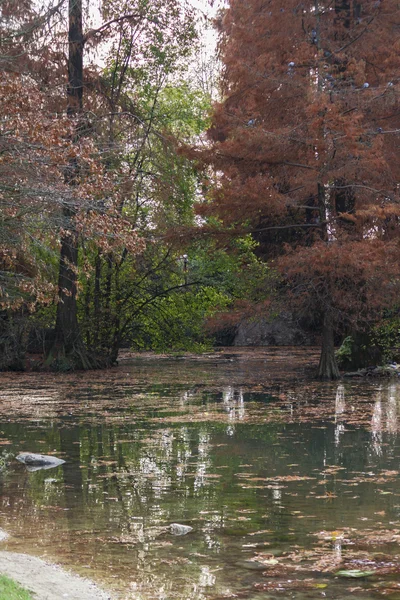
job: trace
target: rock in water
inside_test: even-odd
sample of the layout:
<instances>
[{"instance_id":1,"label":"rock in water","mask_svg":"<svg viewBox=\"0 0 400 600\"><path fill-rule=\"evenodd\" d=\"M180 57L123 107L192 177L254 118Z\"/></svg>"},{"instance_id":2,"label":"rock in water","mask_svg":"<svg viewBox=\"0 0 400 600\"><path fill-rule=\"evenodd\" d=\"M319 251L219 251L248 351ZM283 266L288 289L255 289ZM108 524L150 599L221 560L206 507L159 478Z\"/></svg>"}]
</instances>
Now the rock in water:
<instances>
[{"instance_id":1,"label":"rock in water","mask_svg":"<svg viewBox=\"0 0 400 600\"><path fill-rule=\"evenodd\" d=\"M176 536L185 535L193 531L192 527L176 523L172 523L169 527L171 533Z\"/></svg>"},{"instance_id":2,"label":"rock in water","mask_svg":"<svg viewBox=\"0 0 400 600\"><path fill-rule=\"evenodd\" d=\"M53 468L65 463L65 461L56 457L25 452L19 454L16 458L19 462L23 462L29 471L35 471L41 469L48 469Z\"/></svg>"}]
</instances>

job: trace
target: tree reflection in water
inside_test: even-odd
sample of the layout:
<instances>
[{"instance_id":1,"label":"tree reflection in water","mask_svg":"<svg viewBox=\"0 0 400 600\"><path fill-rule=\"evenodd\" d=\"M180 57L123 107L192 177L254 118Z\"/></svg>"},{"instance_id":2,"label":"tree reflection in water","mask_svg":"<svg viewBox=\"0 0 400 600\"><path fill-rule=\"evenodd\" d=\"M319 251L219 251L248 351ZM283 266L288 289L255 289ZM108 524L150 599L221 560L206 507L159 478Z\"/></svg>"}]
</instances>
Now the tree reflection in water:
<instances>
[{"instance_id":1,"label":"tree reflection in water","mask_svg":"<svg viewBox=\"0 0 400 600\"><path fill-rule=\"evenodd\" d=\"M20 404L16 403L17 390L12 380L3 382L2 401L9 408L0 425L5 454L26 450L58 454L67 460L65 467L28 474L21 465L11 464L0 478L2 527L12 534L5 547L44 555L122 590L126 598L199 600L211 598L218 594L252 593L253 585L265 581L261 572L239 566L268 552L278 563L294 552L317 551L321 532L339 532L329 539L326 557L338 566L348 557L347 538L352 527L357 534L370 535L394 528L399 516L400 480L395 474L400 457L397 408L400 397L398 382L345 382L338 385L301 382L267 388L257 385L217 383L145 383L149 378L143 368L141 383L114 382L110 387L77 379L63 390L62 385L37 388L25 386ZM184 536L173 536L167 527L172 523L192 525L193 532ZM344 583L332 577L332 593L346 598ZM359 598L369 598L366 582L360 582ZM34 411L28 411L28 396L34 397ZM320 592L307 591L308 598L320 598ZM291 590L291 597L300 599L302 593Z\"/></svg>"}]
</instances>

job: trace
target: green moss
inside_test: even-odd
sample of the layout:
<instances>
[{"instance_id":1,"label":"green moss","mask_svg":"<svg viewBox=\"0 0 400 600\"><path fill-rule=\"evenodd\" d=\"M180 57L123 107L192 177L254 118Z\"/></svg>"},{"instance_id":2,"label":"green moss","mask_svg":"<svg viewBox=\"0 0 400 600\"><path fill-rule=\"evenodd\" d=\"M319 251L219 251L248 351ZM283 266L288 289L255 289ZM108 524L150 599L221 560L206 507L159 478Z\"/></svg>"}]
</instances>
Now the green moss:
<instances>
[{"instance_id":1,"label":"green moss","mask_svg":"<svg viewBox=\"0 0 400 600\"><path fill-rule=\"evenodd\" d=\"M31 594L11 579L3 575L0 575L0 600L32 600Z\"/></svg>"}]
</instances>

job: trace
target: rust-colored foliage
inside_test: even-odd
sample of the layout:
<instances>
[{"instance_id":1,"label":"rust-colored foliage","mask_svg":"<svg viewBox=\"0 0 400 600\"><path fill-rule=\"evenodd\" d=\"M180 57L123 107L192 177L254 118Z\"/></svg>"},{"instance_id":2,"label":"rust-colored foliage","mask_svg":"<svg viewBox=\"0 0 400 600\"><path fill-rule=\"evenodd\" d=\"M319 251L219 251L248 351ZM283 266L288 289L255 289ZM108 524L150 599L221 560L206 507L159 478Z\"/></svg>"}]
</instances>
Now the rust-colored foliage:
<instances>
[{"instance_id":1,"label":"rust-colored foliage","mask_svg":"<svg viewBox=\"0 0 400 600\"><path fill-rule=\"evenodd\" d=\"M379 315L379 311L393 300L399 275L399 162L396 154L400 118L398 68L400 10L397 1L337 1L325 4L317 0L299 3L295 0L276 2L232 0L220 20L220 52L224 67L223 86L224 100L216 106L210 131L211 147L199 158L215 168L215 186L210 201L199 206L200 215L217 215L227 227L246 225L260 242L260 250L265 257L280 257L275 263L285 279L293 306L318 324L324 323L324 345L329 348L330 360L320 368L320 377L338 377L333 357L333 332L341 324L365 323Z\"/></svg>"},{"instance_id":2,"label":"rust-colored foliage","mask_svg":"<svg viewBox=\"0 0 400 600\"><path fill-rule=\"evenodd\" d=\"M29 308L33 310L36 304L56 301L60 293L55 282L54 262L61 240L70 234L70 229L76 229L81 236L94 240L103 251L110 251L116 246L123 246L135 254L143 250L143 244L127 218L123 218L119 209L121 192L118 178L109 172L89 119L81 115L67 114L67 100L65 91L68 78L65 62L65 51L68 46L65 29L60 30L59 21L63 3L54 2L49 8L33 6L22 0L14 0L2 4L0 16L0 100L2 111L0 126L0 308L16 309L29 303ZM88 101L92 110L105 108L97 89L90 89ZM64 206L74 207L71 223L61 215ZM91 80L98 81L98 74L92 66L90 73Z\"/></svg>"}]
</instances>

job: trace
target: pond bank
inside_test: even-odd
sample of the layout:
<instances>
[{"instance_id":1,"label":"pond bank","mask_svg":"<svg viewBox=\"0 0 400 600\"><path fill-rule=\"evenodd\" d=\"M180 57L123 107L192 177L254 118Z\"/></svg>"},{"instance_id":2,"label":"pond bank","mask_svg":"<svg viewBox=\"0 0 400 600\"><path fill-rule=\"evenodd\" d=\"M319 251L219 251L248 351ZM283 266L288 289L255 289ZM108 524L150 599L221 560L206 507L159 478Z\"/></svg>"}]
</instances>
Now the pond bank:
<instances>
[{"instance_id":1,"label":"pond bank","mask_svg":"<svg viewBox=\"0 0 400 600\"><path fill-rule=\"evenodd\" d=\"M5 574L35 595L35 600L59 600L63 598L70 600L116 600L116 595L112 596L99 588L91 581L65 571L57 565L48 563L39 558L19 553L0 551L0 573Z\"/></svg>"}]
</instances>

